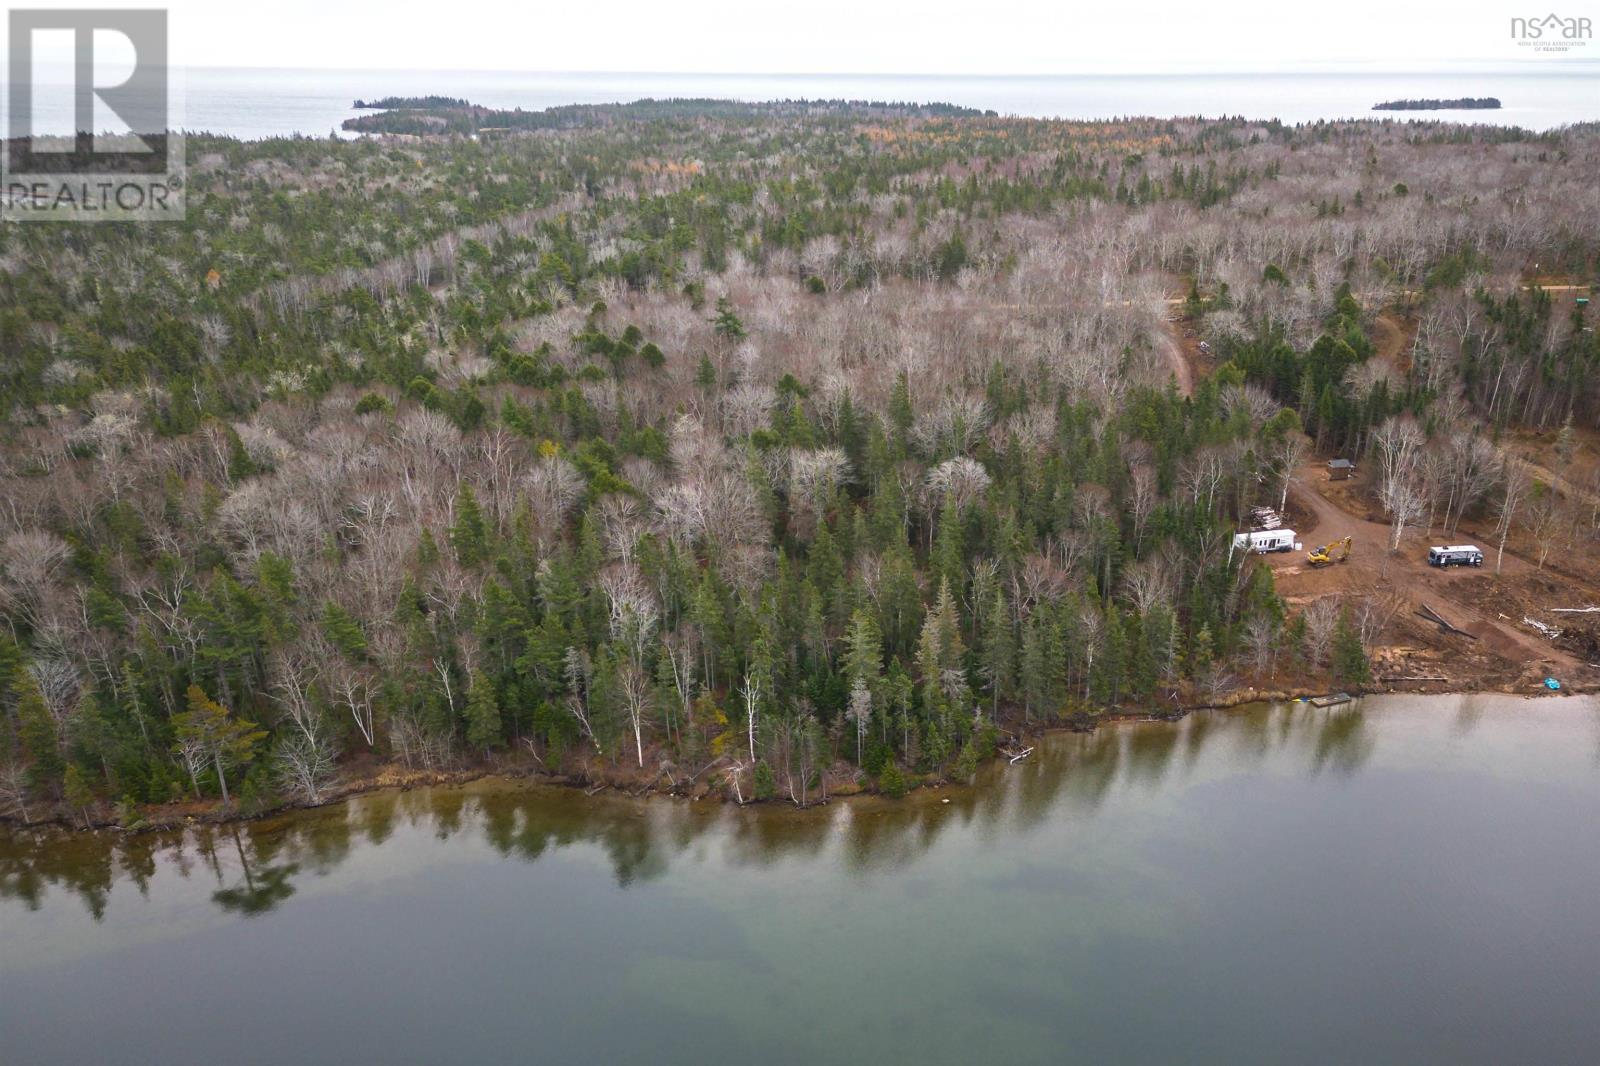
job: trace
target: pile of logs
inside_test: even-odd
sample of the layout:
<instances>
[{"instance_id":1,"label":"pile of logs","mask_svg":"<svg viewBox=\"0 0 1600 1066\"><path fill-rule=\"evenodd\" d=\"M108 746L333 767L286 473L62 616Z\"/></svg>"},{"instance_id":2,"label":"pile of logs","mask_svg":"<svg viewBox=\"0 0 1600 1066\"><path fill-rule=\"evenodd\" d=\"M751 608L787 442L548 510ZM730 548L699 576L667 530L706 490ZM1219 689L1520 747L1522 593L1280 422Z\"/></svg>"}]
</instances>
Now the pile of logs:
<instances>
[{"instance_id":1,"label":"pile of logs","mask_svg":"<svg viewBox=\"0 0 1600 1066\"><path fill-rule=\"evenodd\" d=\"M1416 613L1427 620L1440 626L1442 631L1453 634L1467 637L1471 639L1477 639L1476 635L1459 628L1451 623L1430 606L1424 603Z\"/></svg>"},{"instance_id":2,"label":"pile of logs","mask_svg":"<svg viewBox=\"0 0 1600 1066\"><path fill-rule=\"evenodd\" d=\"M1252 508L1250 515L1252 529L1266 531L1281 528L1282 524L1282 517L1278 511L1265 505Z\"/></svg>"}]
</instances>

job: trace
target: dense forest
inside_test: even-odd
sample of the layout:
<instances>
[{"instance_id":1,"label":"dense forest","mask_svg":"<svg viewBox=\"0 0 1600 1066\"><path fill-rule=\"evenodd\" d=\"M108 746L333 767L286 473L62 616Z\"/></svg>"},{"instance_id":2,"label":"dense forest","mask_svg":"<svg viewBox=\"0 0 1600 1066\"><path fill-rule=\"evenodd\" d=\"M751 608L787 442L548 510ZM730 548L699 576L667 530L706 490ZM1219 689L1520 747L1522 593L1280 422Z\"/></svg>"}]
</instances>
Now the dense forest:
<instances>
[{"instance_id":1,"label":"dense forest","mask_svg":"<svg viewBox=\"0 0 1600 1066\"><path fill-rule=\"evenodd\" d=\"M1374 105L1373 110L1426 110L1465 109L1498 109L1502 107L1501 101L1494 97L1471 98L1465 97L1448 99L1431 98L1413 99L1400 99L1382 102Z\"/></svg>"},{"instance_id":2,"label":"dense forest","mask_svg":"<svg viewBox=\"0 0 1600 1066\"><path fill-rule=\"evenodd\" d=\"M1481 512L1520 492L1493 441L1505 427L1594 426L1600 413L1600 348L1580 306L1523 281L1530 271L1593 280L1600 251L1600 128L1542 133L1421 123L1060 122L846 107L675 102L669 107L554 109L504 135L239 141L191 136L188 220L167 225L0 226L0 811L138 820L143 806L214 798L245 811L320 798L356 774L510 763L665 788L699 780L734 798L815 799L818 790L859 779L893 794L926 777L962 777L1018 727L1216 697L1244 679L1317 676L1359 686L1374 632L1352 604L1293 609L1231 542L1253 504L1276 501L1311 452L1387 458L1385 489L1400 518ZM1420 325L1401 365L1374 358L1373 315L1403 303ZM1175 315L1204 335L1213 363L1193 381L1172 337Z\"/></svg>"}]
</instances>

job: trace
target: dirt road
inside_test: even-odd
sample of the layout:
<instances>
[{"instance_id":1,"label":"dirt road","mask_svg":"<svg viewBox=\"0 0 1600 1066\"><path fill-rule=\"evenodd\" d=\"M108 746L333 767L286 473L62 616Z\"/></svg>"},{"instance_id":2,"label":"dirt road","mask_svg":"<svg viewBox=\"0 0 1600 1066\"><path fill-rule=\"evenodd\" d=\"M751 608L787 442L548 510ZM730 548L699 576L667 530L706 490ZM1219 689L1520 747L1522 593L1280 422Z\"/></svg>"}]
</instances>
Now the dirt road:
<instances>
[{"instance_id":1,"label":"dirt road","mask_svg":"<svg viewBox=\"0 0 1600 1066\"><path fill-rule=\"evenodd\" d=\"M1179 393L1185 397L1194 395L1195 375L1189 359L1185 355L1179 339L1175 333L1178 324L1168 321L1159 333L1157 339L1166 360L1177 382Z\"/></svg>"}]
</instances>

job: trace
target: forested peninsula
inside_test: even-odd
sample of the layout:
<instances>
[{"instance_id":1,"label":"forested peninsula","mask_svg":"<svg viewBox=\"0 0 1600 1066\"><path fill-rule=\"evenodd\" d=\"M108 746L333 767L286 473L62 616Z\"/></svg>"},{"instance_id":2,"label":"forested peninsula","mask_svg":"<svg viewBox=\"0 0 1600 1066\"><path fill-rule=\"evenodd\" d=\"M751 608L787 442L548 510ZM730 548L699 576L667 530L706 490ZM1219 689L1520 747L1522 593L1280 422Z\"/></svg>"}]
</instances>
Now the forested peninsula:
<instances>
[{"instance_id":1,"label":"forested peninsula","mask_svg":"<svg viewBox=\"0 0 1600 1066\"><path fill-rule=\"evenodd\" d=\"M1028 730L1223 702L1244 691L1446 685L1527 690L1550 671L1579 686L1595 680L1589 616L1546 614L1594 595L1600 358L1586 297L1600 264L1600 128L1545 133L1433 123L1007 119L947 105L676 100L510 112L425 104L350 120L367 137L246 141L191 135L188 219L161 225L0 226L0 814L135 826L317 803L352 787L499 770L681 794L808 804L840 792L969 779L978 761L1024 748ZM1266 506L1312 546L1350 535L1349 562L1315 568L1303 550L1256 558L1233 541ZM1489 550L1482 572L1432 574L1425 547L1473 538ZM1334 485L1321 471L1335 457L1355 460L1358 476Z\"/></svg>"},{"instance_id":2,"label":"forested peninsula","mask_svg":"<svg viewBox=\"0 0 1600 1066\"><path fill-rule=\"evenodd\" d=\"M626 103L568 105L536 110L490 108L444 97L388 98L369 104L356 100L356 107L387 108L374 114L347 118L341 126L347 131L372 134L407 135L473 134L602 127L618 123L697 119L740 120L841 116L853 119L923 117L996 117L996 113L939 102L925 103L847 100L787 100L759 103L703 98L642 99Z\"/></svg>"}]
</instances>

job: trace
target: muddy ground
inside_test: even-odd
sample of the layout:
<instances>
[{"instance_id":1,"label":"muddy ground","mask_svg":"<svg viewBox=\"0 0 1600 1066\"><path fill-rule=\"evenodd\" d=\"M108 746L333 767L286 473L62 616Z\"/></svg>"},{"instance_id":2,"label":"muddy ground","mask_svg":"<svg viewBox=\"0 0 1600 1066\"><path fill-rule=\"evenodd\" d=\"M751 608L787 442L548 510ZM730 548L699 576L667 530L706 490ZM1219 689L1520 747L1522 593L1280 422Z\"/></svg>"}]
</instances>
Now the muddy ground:
<instances>
[{"instance_id":1,"label":"muddy ground","mask_svg":"<svg viewBox=\"0 0 1600 1066\"><path fill-rule=\"evenodd\" d=\"M1428 691L1497 689L1526 692L1542 686L1545 677L1556 677L1565 687L1584 688L1600 683L1600 659L1588 634L1589 622L1600 626L1600 615L1556 615L1549 608L1600 605L1600 589L1590 576L1541 570L1509 546L1497 575L1495 541L1467 525L1448 536L1419 529L1406 532L1396 552L1390 552L1391 526L1379 520L1360 480L1331 482L1321 462L1306 464L1292 493L1289 520L1305 550L1261 557L1273 570L1279 592L1292 607L1303 607L1323 597L1338 596L1354 604L1371 603L1388 618L1371 647L1375 678L1384 686ZM1425 563L1428 546L1446 541L1479 544L1487 555L1483 568L1434 569ZM1347 563L1318 568L1306 564L1306 552L1314 546L1350 536L1354 547ZM1429 609L1463 632L1451 632L1422 616ZM1555 639L1525 618L1563 629Z\"/></svg>"}]
</instances>

